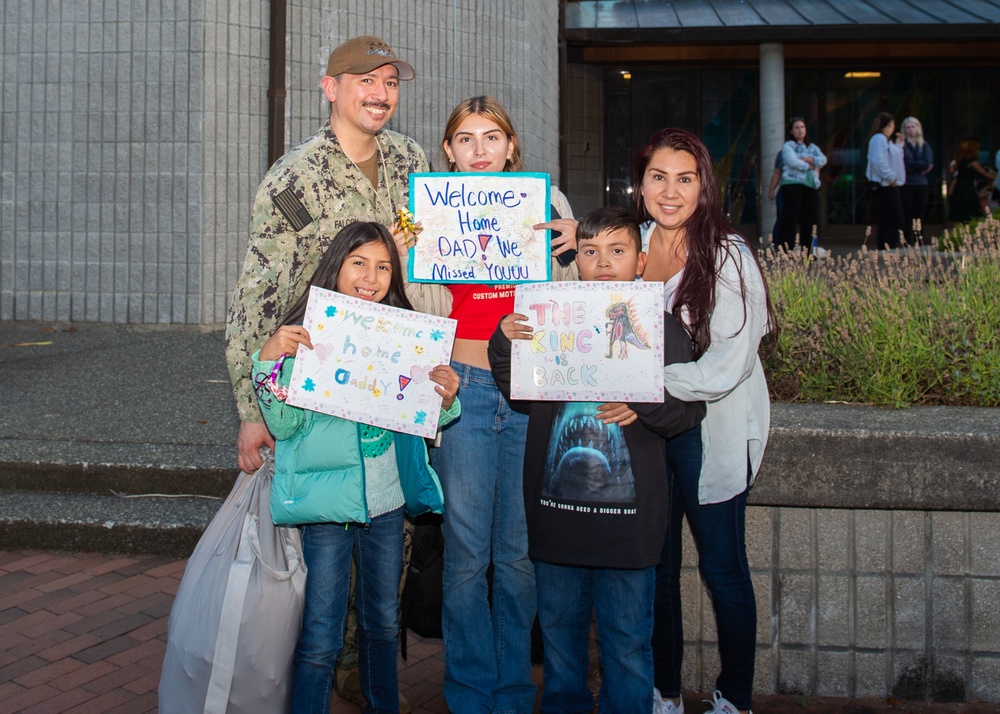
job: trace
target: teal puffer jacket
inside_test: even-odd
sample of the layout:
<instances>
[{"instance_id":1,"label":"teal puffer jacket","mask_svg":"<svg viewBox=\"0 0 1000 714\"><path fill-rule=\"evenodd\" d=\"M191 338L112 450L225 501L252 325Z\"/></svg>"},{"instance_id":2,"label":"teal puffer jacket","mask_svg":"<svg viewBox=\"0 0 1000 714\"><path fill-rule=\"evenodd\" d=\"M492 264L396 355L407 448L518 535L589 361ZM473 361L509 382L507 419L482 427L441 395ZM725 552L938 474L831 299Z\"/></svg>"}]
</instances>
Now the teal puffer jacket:
<instances>
[{"instance_id":1,"label":"teal puffer jacket","mask_svg":"<svg viewBox=\"0 0 1000 714\"><path fill-rule=\"evenodd\" d=\"M275 451L275 472L271 490L271 512L274 523L280 525L328 522L345 523L367 523L370 519L365 496L365 471L361 445L360 425L356 422L292 406L278 400L261 384L258 395L265 421L277 440ZM443 513L443 493L438 476L430 465L425 440L415 435L393 432L397 466L407 514L413 516L428 512ZM450 409L441 411L440 425L448 424L460 414L460 404L457 398ZM275 362L261 362L255 353L253 357L255 374L268 374ZM285 361L282 376L286 381L291 371L293 357Z\"/></svg>"}]
</instances>

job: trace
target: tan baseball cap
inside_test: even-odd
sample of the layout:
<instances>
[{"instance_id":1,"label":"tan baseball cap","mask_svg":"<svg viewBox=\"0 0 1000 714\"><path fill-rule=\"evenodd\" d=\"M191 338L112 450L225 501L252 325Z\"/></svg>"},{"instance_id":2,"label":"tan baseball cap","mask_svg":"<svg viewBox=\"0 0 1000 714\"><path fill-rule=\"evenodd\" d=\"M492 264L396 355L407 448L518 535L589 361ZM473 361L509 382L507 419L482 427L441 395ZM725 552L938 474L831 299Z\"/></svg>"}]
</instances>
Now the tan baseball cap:
<instances>
[{"instance_id":1,"label":"tan baseball cap","mask_svg":"<svg viewBox=\"0 0 1000 714\"><path fill-rule=\"evenodd\" d=\"M355 74L364 74L386 64L392 64L397 68L400 80L411 80L415 78L415 71L411 65L399 59L390 47L380 38L373 36L359 36L346 41L330 53L326 76L335 76L342 73Z\"/></svg>"}]
</instances>

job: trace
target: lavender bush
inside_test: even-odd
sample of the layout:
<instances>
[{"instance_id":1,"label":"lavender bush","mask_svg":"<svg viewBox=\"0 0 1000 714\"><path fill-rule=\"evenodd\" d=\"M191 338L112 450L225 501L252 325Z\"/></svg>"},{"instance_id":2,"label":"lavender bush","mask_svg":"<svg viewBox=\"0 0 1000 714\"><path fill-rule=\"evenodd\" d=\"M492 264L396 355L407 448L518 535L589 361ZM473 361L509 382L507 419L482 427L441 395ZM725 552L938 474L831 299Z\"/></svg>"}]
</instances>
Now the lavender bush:
<instances>
[{"instance_id":1,"label":"lavender bush","mask_svg":"<svg viewBox=\"0 0 1000 714\"><path fill-rule=\"evenodd\" d=\"M961 252L944 252L921 246L893 251L861 251L814 261L805 252L765 250L762 263L781 328L778 346L766 356L765 365L774 400L801 402L844 402L901 407L918 404L1000 406L1000 219L985 218L972 229L959 227Z\"/></svg>"}]
</instances>

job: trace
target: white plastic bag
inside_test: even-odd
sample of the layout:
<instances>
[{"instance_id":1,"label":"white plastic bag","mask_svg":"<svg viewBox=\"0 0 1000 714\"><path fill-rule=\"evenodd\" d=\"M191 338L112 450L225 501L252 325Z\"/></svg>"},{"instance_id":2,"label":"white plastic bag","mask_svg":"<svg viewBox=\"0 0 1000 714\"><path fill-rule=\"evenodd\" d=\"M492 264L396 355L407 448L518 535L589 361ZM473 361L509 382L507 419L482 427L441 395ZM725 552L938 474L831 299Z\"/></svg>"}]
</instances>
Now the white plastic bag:
<instances>
[{"instance_id":1,"label":"white plastic bag","mask_svg":"<svg viewBox=\"0 0 1000 714\"><path fill-rule=\"evenodd\" d=\"M194 549L174 601L168 623L168 640L159 687L159 711L164 714L287 714L290 703L293 653L300 629L306 574L298 529L273 526L269 511L269 495L274 466L273 458L269 453L263 466L254 474L241 473L234 487Z\"/></svg>"}]
</instances>

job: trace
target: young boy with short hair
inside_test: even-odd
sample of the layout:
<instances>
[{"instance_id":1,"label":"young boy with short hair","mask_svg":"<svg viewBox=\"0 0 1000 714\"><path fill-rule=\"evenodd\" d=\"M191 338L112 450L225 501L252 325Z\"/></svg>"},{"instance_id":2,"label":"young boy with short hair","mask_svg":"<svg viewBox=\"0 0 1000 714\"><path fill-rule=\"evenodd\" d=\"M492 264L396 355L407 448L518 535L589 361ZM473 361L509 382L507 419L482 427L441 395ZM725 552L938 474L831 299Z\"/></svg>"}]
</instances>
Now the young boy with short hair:
<instances>
[{"instance_id":1,"label":"young boy with short hair","mask_svg":"<svg viewBox=\"0 0 1000 714\"><path fill-rule=\"evenodd\" d=\"M544 687L541 704L542 712L591 712L594 702L587 685L589 625L596 607L603 675L598 709L623 714L650 714L653 704L653 668L651 642L653 623L654 575L666 533L668 494L664 439L693 428L705 416L705 404L678 401L665 392L662 404L531 401L523 474L530 556L535 566L539 616L544 642ZM633 281L646 267L636 217L624 208L610 207L591 212L578 223L576 261L582 281ZM509 400L511 339L530 339L532 331L525 316L517 313L503 317L489 343L489 360L496 383ZM671 315L665 314L665 364L693 360L692 342L686 332ZM606 478L609 467L618 478Z\"/></svg>"}]
</instances>

